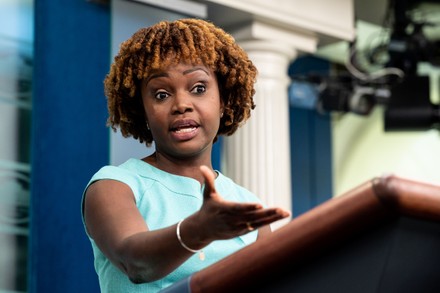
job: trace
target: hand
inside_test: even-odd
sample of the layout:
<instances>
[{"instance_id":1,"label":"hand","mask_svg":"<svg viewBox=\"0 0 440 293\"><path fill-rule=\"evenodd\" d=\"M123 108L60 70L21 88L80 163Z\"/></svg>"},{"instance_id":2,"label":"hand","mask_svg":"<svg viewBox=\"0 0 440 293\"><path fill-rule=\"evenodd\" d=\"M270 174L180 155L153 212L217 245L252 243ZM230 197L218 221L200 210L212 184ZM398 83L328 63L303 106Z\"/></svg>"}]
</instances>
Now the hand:
<instances>
[{"instance_id":1,"label":"hand","mask_svg":"<svg viewBox=\"0 0 440 293\"><path fill-rule=\"evenodd\" d=\"M204 200L203 204L198 214L201 231L209 241L233 238L242 235L283 218L288 217L291 213L279 208L268 208L264 209L260 203L242 203L226 201L216 191L214 182L215 178L212 170L205 166L201 166L200 169L205 179Z\"/></svg>"}]
</instances>

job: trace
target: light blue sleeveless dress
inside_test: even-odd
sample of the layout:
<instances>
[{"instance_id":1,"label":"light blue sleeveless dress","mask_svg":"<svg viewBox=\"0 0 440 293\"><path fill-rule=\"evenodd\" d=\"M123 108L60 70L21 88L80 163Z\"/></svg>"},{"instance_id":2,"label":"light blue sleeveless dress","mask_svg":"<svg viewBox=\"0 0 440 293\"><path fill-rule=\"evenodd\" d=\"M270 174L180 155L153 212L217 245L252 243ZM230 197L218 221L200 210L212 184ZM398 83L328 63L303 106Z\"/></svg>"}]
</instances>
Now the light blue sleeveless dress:
<instances>
[{"instance_id":1,"label":"light blue sleeveless dress","mask_svg":"<svg viewBox=\"0 0 440 293\"><path fill-rule=\"evenodd\" d=\"M86 188L92 183L98 180L107 179L117 180L128 185L133 192L138 209L147 223L150 230L154 230L170 226L187 217L200 209L203 201L203 188L198 181L191 178L171 174L154 167L140 159L130 159L119 166L106 166L100 169L91 179ZM101 291L106 293L157 292L235 252L256 240L257 230L242 236L228 240L215 241L203 249L205 256L205 260L200 260L198 254L194 255L174 271L162 279L150 283L138 284L132 283L125 274L112 264L103 254L97 246L93 239L89 237L94 255L94 264L99 280ZM230 179L218 172L218 176L215 181L216 191L226 200L240 202L261 202L253 193L236 184Z\"/></svg>"}]
</instances>

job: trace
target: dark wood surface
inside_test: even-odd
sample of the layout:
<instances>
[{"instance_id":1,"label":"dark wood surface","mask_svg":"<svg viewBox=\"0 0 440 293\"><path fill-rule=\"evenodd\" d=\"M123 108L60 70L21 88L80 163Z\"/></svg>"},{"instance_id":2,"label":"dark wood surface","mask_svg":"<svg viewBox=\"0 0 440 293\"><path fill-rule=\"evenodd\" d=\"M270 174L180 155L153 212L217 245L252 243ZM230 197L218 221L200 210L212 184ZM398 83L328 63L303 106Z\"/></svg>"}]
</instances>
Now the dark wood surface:
<instances>
[{"instance_id":1,"label":"dark wood surface","mask_svg":"<svg viewBox=\"0 0 440 293\"><path fill-rule=\"evenodd\" d=\"M367 256L366 249L357 257L347 252L353 247L363 246L362 242L370 241L392 233L390 232L403 224L395 224L397 219L404 217L419 221L433 223L436 230L440 221L440 186L425 183L392 176L387 176L372 179L342 195L335 197L294 219L289 223L276 231L269 237L254 243L207 268L192 275L190 282L191 293L208 292L264 292L277 283L283 283L285 278L295 280L294 275L322 259L330 259L331 251L336 251L346 243L352 242L338 259L346 259L348 263L358 259L361 264L352 264L352 266L365 266ZM377 272L375 279L383 288L387 284L382 275L392 276L391 268L394 262L388 258L396 244L380 244L384 253L376 260L383 269ZM335 274L333 269L330 267L318 276ZM280 288L271 292L291 292L287 285L284 289ZM386 241L391 243L397 236L392 236ZM343 273L349 278L350 267ZM302 292L316 292L316 290L309 289ZM297 278L296 281L299 285L303 280ZM366 239L359 240L362 234ZM375 247L373 242L369 247ZM380 289L373 292L382 292Z\"/></svg>"}]
</instances>

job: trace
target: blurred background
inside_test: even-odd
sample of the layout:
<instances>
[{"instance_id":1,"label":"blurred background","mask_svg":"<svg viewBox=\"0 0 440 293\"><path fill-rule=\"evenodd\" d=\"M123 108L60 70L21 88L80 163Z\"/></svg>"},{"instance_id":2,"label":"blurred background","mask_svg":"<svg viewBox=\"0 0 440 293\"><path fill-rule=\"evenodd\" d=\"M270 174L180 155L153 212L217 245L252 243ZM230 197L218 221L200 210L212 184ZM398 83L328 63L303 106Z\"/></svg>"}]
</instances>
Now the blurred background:
<instances>
[{"instance_id":1,"label":"blurred background","mask_svg":"<svg viewBox=\"0 0 440 293\"><path fill-rule=\"evenodd\" d=\"M213 18L214 22L221 22L227 7L231 12L228 17L244 21L266 19L256 11L246 11L246 2L271 12L264 1L243 1L243 8L233 1L207 1L45 0L0 0L0 278L0 292L98 292L97 278L94 272L92 251L84 232L80 214L83 189L94 172L105 164L118 164L130 157L144 157L154 150L106 129L106 105L101 84L120 43L141 26L147 26L160 20L193 17ZM351 25L341 28L346 34L328 36L317 31L318 44L314 50L299 50L283 74L290 80L285 94L289 115L289 143L291 174L291 208L294 217L333 197L341 194L375 176L389 173L440 185L439 127L440 3L436 1L339 0L334 2L345 8L341 15L351 17ZM279 5L294 5L292 11L306 10L311 15L325 14L322 8L327 1L311 1L303 8L300 1L278 1ZM223 169L223 142L216 143L213 159L216 169ZM283 15L289 24L289 15Z\"/></svg>"}]
</instances>

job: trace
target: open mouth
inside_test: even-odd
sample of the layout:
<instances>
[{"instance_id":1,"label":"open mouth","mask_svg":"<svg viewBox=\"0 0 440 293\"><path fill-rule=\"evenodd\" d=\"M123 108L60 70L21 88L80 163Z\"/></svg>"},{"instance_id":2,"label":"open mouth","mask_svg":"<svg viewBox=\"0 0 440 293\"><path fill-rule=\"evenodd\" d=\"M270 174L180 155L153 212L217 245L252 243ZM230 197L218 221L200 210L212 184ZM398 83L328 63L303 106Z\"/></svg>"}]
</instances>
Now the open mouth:
<instances>
[{"instance_id":1,"label":"open mouth","mask_svg":"<svg viewBox=\"0 0 440 293\"><path fill-rule=\"evenodd\" d=\"M172 131L178 134L181 133L188 133L193 131L197 129L197 127L195 126L190 126L188 127L183 127L172 129Z\"/></svg>"},{"instance_id":2,"label":"open mouth","mask_svg":"<svg viewBox=\"0 0 440 293\"><path fill-rule=\"evenodd\" d=\"M180 120L176 121L171 125L170 130L177 133L184 133L193 131L199 127L199 126L194 120L188 119L182 119L184 120Z\"/></svg>"}]
</instances>

